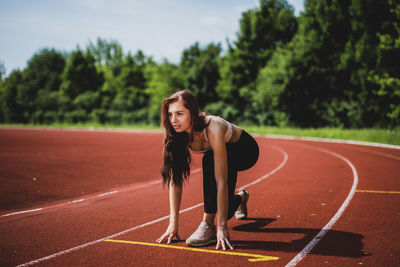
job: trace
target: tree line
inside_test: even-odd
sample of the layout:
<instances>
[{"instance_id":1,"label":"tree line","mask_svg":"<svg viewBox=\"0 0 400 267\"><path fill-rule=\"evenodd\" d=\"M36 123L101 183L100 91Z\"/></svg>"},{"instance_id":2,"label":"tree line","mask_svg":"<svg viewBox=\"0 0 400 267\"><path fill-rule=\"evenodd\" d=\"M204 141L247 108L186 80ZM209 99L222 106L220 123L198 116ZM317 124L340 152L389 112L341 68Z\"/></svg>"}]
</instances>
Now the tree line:
<instances>
[{"instance_id":1,"label":"tree line","mask_svg":"<svg viewBox=\"0 0 400 267\"><path fill-rule=\"evenodd\" d=\"M367 127L379 127L392 128L400 125L400 4L395 0L305 0L305 10L296 18L292 6L285 0L260 0L259 7L242 12L236 39L232 41L227 40L228 49L223 51L220 43L211 43L204 46L196 43L183 50L179 64L175 64L164 60L158 63L141 51L124 53L118 41L99 38L84 48L77 47L74 51L64 52L49 48L41 49L31 57L23 70L14 70L4 78L4 64L0 66L0 123L42 123L65 122L69 123L90 122L118 124L143 123L160 123L160 106L162 99L178 89L188 89L196 95L203 110L223 117L235 123L307 127L321 127L326 126L350 128Z\"/></svg>"}]
</instances>

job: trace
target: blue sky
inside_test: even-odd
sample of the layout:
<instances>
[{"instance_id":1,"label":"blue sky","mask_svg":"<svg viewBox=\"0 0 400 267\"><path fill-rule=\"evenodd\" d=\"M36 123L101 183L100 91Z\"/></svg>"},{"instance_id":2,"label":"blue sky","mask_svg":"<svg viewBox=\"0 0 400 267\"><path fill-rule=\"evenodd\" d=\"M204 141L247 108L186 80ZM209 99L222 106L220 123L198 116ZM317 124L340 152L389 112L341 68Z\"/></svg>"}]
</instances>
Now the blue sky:
<instances>
[{"instance_id":1,"label":"blue sky","mask_svg":"<svg viewBox=\"0 0 400 267\"><path fill-rule=\"evenodd\" d=\"M60 51L73 51L78 45L83 48L91 41L95 42L98 37L117 40L122 46L125 53L130 52L134 53L140 49L148 56L152 56L155 60L159 61L165 58L171 62L178 63L183 50L197 41L203 46L211 42L220 42L225 49L226 39L235 40L239 27L238 23L242 12L259 5L258 0L205 0L201 1L189 0L62 0L55 1L49 0L0 0L0 60L5 66L7 75L14 69L23 69L28 59L41 48L54 48ZM296 15L303 10L303 0L288 0L294 6Z\"/></svg>"}]
</instances>

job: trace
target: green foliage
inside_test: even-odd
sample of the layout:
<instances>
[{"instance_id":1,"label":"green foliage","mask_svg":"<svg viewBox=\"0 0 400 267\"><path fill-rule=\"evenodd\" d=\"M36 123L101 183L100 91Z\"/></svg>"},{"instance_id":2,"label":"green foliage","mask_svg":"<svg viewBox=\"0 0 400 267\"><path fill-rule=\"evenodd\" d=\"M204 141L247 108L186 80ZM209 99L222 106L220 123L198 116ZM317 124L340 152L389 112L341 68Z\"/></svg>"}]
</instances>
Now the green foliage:
<instances>
[{"instance_id":1,"label":"green foliage","mask_svg":"<svg viewBox=\"0 0 400 267\"><path fill-rule=\"evenodd\" d=\"M376 67L368 72L368 81L375 85L373 92L382 109L380 109L388 121L387 124L393 127L400 125L400 80L399 76L400 70L399 64L400 60L400 5L393 0L389 0L388 3L390 12L385 19L386 20L382 27L381 31L376 34L379 40L376 50L377 56ZM380 119L384 121L384 118Z\"/></svg>"},{"instance_id":2,"label":"green foliage","mask_svg":"<svg viewBox=\"0 0 400 267\"><path fill-rule=\"evenodd\" d=\"M19 104L17 99L18 95L18 88L22 83L23 79L21 71L15 69L5 80L1 82L0 91L0 108L1 114L0 118L2 122L10 123L11 122L25 122L23 116L24 111L22 106Z\"/></svg>"},{"instance_id":3,"label":"green foliage","mask_svg":"<svg viewBox=\"0 0 400 267\"><path fill-rule=\"evenodd\" d=\"M299 19L299 27L298 31L291 41L284 47L276 49L272 58L260 72L257 81L257 89L253 96L255 109L261 114L259 122L274 125L298 125L303 127L328 125L341 127L384 126L388 124L383 111L388 109L384 102L388 101L388 97L377 98L377 86L372 83L378 84L382 94L383 83L388 82L392 89L396 84L393 79L380 79L384 77L388 77L379 58L378 36L381 31L389 32L393 37L393 26L394 21L390 14L390 7L385 3L378 0L362 1L353 1L339 0L326 2L318 0L311 0L306 2L305 11ZM399 73L399 67L391 64L393 73ZM283 124L280 118L281 114L286 114L283 118ZM395 101L391 101L391 107L395 106Z\"/></svg>"},{"instance_id":4,"label":"green foliage","mask_svg":"<svg viewBox=\"0 0 400 267\"><path fill-rule=\"evenodd\" d=\"M147 82L145 75L145 68L149 61L148 60L141 51L138 51L136 55L132 56L128 54L123 63L120 74L116 78L116 80L119 85L117 92L116 98L125 98L125 100L130 102L123 110L125 111L142 109L148 105L148 96L145 91Z\"/></svg>"},{"instance_id":5,"label":"green foliage","mask_svg":"<svg viewBox=\"0 0 400 267\"><path fill-rule=\"evenodd\" d=\"M98 106L99 100L99 93L97 92L88 91L78 95L73 101L74 110L83 110L87 113L89 113Z\"/></svg>"},{"instance_id":6,"label":"green foliage","mask_svg":"<svg viewBox=\"0 0 400 267\"><path fill-rule=\"evenodd\" d=\"M183 79L178 67L178 66L172 64L165 60L159 65L154 64L150 64L146 70L146 75L148 78L148 84L146 92L150 97L149 102L148 118L150 122L159 122L160 118L161 104L162 100L170 95L179 88L183 88Z\"/></svg>"},{"instance_id":7,"label":"green foliage","mask_svg":"<svg viewBox=\"0 0 400 267\"><path fill-rule=\"evenodd\" d=\"M79 50L72 52L66 63L65 68L61 76L62 82L60 88L62 94L68 97L72 100L80 94L89 91L97 91L100 87L103 81L103 77L98 73L95 65L95 61L94 57L90 54L85 54Z\"/></svg>"},{"instance_id":8,"label":"green foliage","mask_svg":"<svg viewBox=\"0 0 400 267\"><path fill-rule=\"evenodd\" d=\"M33 55L25 69L12 71L6 78L4 64L0 62L0 122L47 123L70 123L93 122L104 124L159 123L161 101L176 90L187 89L195 94L203 110L237 123L281 126L358 128L365 127L380 127L397 128L400 123L400 14L400 4L395 0L329 0L305 0L305 11L296 19L291 6L285 0L260 0L259 7L243 12L239 22L240 26L235 40L227 41L228 51L222 51L220 44L211 43L202 46L197 42L183 50L180 64L173 64L165 60L159 63L155 62L140 51L125 54L121 45L115 40L98 39L94 42L90 42L83 51L79 48L64 55L53 49L42 49Z\"/></svg>"},{"instance_id":9,"label":"green foliage","mask_svg":"<svg viewBox=\"0 0 400 267\"><path fill-rule=\"evenodd\" d=\"M239 114L239 110L234 106L227 103L223 101L219 101L217 102L209 103L209 104L205 106L204 111L210 114L221 116L226 119L232 122L236 122L237 118Z\"/></svg>"},{"instance_id":10,"label":"green foliage","mask_svg":"<svg viewBox=\"0 0 400 267\"><path fill-rule=\"evenodd\" d=\"M89 42L87 49L88 53L92 56L96 63L100 67L104 67L112 70L114 75L117 76L119 73L122 64L123 56L123 50L121 45L117 41L113 40L108 41L102 38L98 38L96 44Z\"/></svg>"},{"instance_id":11,"label":"green foliage","mask_svg":"<svg viewBox=\"0 0 400 267\"><path fill-rule=\"evenodd\" d=\"M0 84L3 80L3 78L6 71L4 63L0 61Z\"/></svg>"},{"instance_id":12,"label":"green foliage","mask_svg":"<svg viewBox=\"0 0 400 267\"><path fill-rule=\"evenodd\" d=\"M145 56L140 49L134 56L129 53L125 56L122 48L120 44L114 40L109 41L99 38L96 44L90 43L87 49L89 54L91 54L95 60L98 72L103 74L104 78L104 82L101 88L101 98L97 109L91 113L91 118L95 121L117 123L126 123L136 121L147 121L147 117L143 116L139 118L137 114L144 115L142 110L148 107L149 97L145 90L147 85L147 79L145 75L146 66L151 63L151 59Z\"/></svg>"},{"instance_id":13,"label":"green foliage","mask_svg":"<svg viewBox=\"0 0 400 267\"><path fill-rule=\"evenodd\" d=\"M41 110L44 112L53 106L53 104L47 104L51 101L45 101L42 96L52 96L54 92L58 92L61 82L60 75L65 67L65 60L62 54L53 49L52 50L46 49L42 49L29 60L26 68L22 72L22 80L16 85L18 92L16 100L19 106L23 111L23 121L37 121L29 115L33 113L37 110Z\"/></svg>"},{"instance_id":14,"label":"green foliage","mask_svg":"<svg viewBox=\"0 0 400 267\"><path fill-rule=\"evenodd\" d=\"M123 51L122 47L118 42L113 40L109 41L104 39L98 38L96 44L90 42L87 48L87 52L94 60L97 71L102 74L104 78L104 82L101 88L102 93L113 98L121 86L116 78L121 72L122 67L123 63Z\"/></svg>"},{"instance_id":15,"label":"green foliage","mask_svg":"<svg viewBox=\"0 0 400 267\"><path fill-rule=\"evenodd\" d=\"M222 99L232 104L238 110L242 120L253 122L258 122L255 118L250 99L256 87L256 79L260 70L272 56L274 50L279 46L286 43L291 40L297 28L297 23L293 13L293 8L284 0L260 0L260 8L249 10L243 13L240 22L240 31L238 34L238 40L230 47L226 56L220 60L220 69L221 77L217 87L217 92Z\"/></svg>"},{"instance_id":16,"label":"green foliage","mask_svg":"<svg viewBox=\"0 0 400 267\"><path fill-rule=\"evenodd\" d=\"M183 51L180 67L180 71L183 75L183 87L195 94L200 106L203 107L208 103L217 101L218 97L216 91L216 86L220 77L219 72L218 61L221 50L221 46L218 44L209 43L204 49L200 48L199 43L196 43Z\"/></svg>"}]
</instances>

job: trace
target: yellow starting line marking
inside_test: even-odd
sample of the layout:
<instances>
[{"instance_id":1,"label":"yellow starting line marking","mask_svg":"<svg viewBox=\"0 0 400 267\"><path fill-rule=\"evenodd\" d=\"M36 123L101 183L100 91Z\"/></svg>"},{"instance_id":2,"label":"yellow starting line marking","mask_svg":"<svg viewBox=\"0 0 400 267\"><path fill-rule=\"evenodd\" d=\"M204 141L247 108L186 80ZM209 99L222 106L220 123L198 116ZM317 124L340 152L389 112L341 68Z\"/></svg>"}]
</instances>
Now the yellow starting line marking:
<instances>
[{"instance_id":1,"label":"yellow starting line marking","mask_svg":"<svg viewBox=\"0 0 400 267\"><path fill-rule=\"evenodd\" d=\"M111 239L107 239L103 241L111 242L129 244L141 245L159 247L176 249L193 251L207 253L222 254L226 255L239 256L250 257L247 261L254 262L277 260L280 258L278 257L268 256L262 255L245 253L233 252L217 250L211 250L195 248L188 247L184 247L162 244L133 241L117 240Z\"/></svg>"},{"instance_id":2,"label":"yellow starting line marking","mask_svg":"<svg viewBox=\"0 0 400 267\"><path fill-rule=\"evenodd\" d=\"M400 194L400 191L383 191L367 190L356 190L356 192L367 193L376 193L391 194Z\"/></svg>"}]
</instances>

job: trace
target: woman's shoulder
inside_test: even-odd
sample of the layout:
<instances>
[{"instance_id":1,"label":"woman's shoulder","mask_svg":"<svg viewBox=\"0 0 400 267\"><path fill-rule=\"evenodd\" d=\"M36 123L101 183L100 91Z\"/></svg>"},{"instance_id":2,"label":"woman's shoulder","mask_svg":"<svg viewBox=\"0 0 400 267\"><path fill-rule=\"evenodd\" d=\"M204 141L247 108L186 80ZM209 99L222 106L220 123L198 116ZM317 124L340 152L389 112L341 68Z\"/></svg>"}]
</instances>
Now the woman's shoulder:
<instances>
[{"instance_id":1,"label":"woman's shoulder","mask_svg":"<svg viewBox=\"0 0 400 267\"><path fill-rule=\"evenodd\" d=\"M207 127L207 131L217 131L222 130L223 132L226 131L227 127L227 121L222 118L218 116L212 115L207 115L206 118Z\"/></svg>"},{"instance_id":2,"label":"woman's shoulder","mask_svg":"<svg viewBox=\"0 0 400 267\"><path fill-rule=\"evenodd\" d=\"M209 115L209 114L205 116L206 118L206 122L210 124L211 124L211 123L215 125L215 124L217 125L222 124L226 124L226 120L221 117L214 115Z\"/></svg>"}]
</instances>

